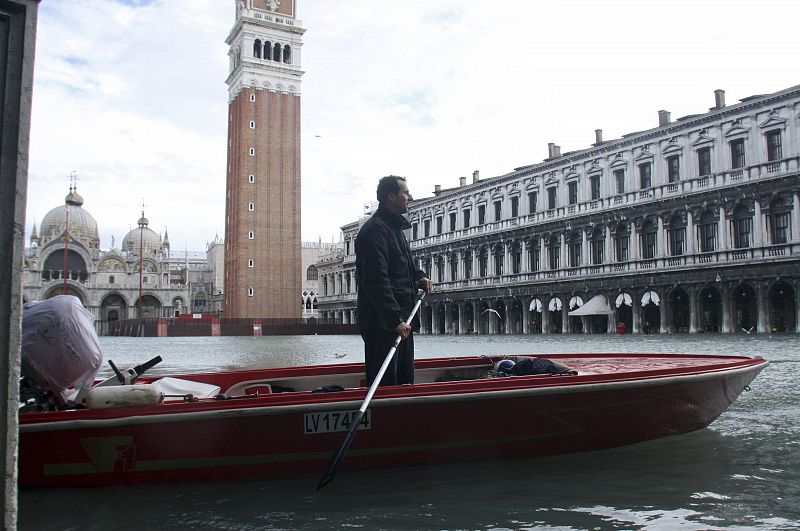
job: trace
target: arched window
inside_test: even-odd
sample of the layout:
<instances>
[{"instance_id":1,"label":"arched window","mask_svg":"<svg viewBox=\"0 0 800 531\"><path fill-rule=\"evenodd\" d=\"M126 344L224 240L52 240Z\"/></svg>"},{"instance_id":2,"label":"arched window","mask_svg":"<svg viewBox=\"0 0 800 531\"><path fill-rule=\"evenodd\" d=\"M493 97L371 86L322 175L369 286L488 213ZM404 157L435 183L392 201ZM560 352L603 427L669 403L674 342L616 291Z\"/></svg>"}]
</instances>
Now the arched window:
<instances>
[{"instance_id":1,"label":"arched window","mask_svg":"<svg viewBox=\"0 0 800 531\"><path fill-rule=\"evenodd\" d=\"M264 58L268 61L273 58L272 57L272 43L268 41L264 41Z\"/></svg>"},{"instance_id":2,"label":"arched window","mask_svg":"<svg viewBox=\"0 0 800 531\"><path fill-rule=\"evenodd\" d=\"M511 264L512 274L517 274L521 273L522 267L522 246L521 242L517 241L512 245Z\"/></svg>"},{"instance_id":3,"label":"arched window","mask_svg":"<svg viewBox=\"0 0 800 531\"><path fill-rule=\"evenodd\" d=\"M591 245L592 265L598 265L605 263L605 231L603 227L595 227L592 233L591 240Z\"/></svg>"},{"instance_id":4,"label":"arched window","mask_svg":"<svg viewBox=\"0 0 800 531\"><path fill-rule=\"evenodd\" d=\"M790 201L782 196L779 196L771 202L768 218L770 237L770 243L774 245L787 243L791 237L791 218Z\"/></svg>"},{"instance_id":5,"label":"arched window","mask_svg":"<svg viewBox=\"0 0 800 531\"><path fill-rule=\"evenodd\" d=\"M272 60L278 62L282 61L281 60L281 46L279 43L275 43L273 47L273 53Z\"/></svg>"},{"instance_id":6,"label":"arched window","mask_svg":"<svg viewBox=\"0 0 800 531\"><path fill-rule=\"evenodd\" d=\"M582 260L582 235L579 231L575 231L570 235L569 248L569 258L570 260L569 267L580 267Z\"/></svg>"},{"instance_id":7,"label":"arched window","mask_svg":"<svg viewBox=\"0 0 800 531\"><path fill-rule=\"evenodd\" d=\"M748 248L751 244L752 220L752 216L747 206L743 204L738 205L734 211L733 226L733 244L735 248Z\"/></svg>"},{"instance_id":8,"label":"arched window","mask_svg":"<svg viewBox=\"0 0 800 531\"><path fill-rule=\"evenodd\" d=\"M706 211L700 218L698 229L698 233L701 252L712 252L716 250L717 225L717 221L712 211Z\"/></svg>"},{"instance_id":9,"label":"arched window","mask_svg":"<svg viewBox=\"0 0 800 531\"><path fill-rule=\"evenodd\" d=\"M109 275L109 284L114 284L115 282L115 276L113 275Z\"/></svg>"},{"instance_id":10,"label":"arched window","mask_svg":"<svg viewBox=\"0 0 800 531\"><path fill-rule=\"evenodd\" d=\"M285 45L283 48L283 63L287 64L291 64L291 49L289 45Z\"/></svg>"},{"instance_id":11,"label":"arched window","mask_svg":"<svg viewBox=\"0 0 800 531\"><path fill-rule=\"evenodd\" d=\"M260 59L261 57L261 53L262 47L261 42L258 38L254 41L253 48L253 56Z\"/></svg>"},{"instance_id":12,"label":"arched window","mask_svg":"<svg viewBox=\"0 0 800 531\"><path fill-rule=\"evenodd\" d=\"M651 220L647 220L643 223L640 237L642 258L647 259L655 258L656 254L656 248L657 228Z\"/></svg>"},{"instance_id":13,"label":"arched window","mask_svg":"<svg viewBox=\"0 0 800 531\"><path fill-rule=\"evenodd\" d=\"M539 271L541 268L540 244L540 240L534 239L529 242L528 251L529 270L533 271Z\"/></svg>"},{"instance_id":14,"label":"arched window","mask_svg":"<svg viewBox=\"0 0 800 531\"><path fill-rule=\"evenodd\" d=\"M318 280L318 272L317 268L313 265L312 265L307 268L307 280Z\"/></svg>"},{"instance_id":15,"label":"arched window","mask_svg":"<svg viewBox=\"0 0 800 531\"><path fill-rule=\"evenodd\" d=\"M620 223L617 227L615 239L615 260L618 262L623 262L629 260L629 227L624 223Z\"/></svg>"},{"instance_id":16,"label":"arched window","mask_svg":"<svg viewBox=\"0 0 800 531\"><path fill-rule=\"evenodd\" d=\"M469 280L472 276L472 263L473 257L472 252L468 250L464 252L462 260L463 260L463 275L464 279Z\"/></svg>"},{"instance_id":17,"label":"arched window","mask_svg":"<svg viewBox=\"0 0 800 531\"><path fill-rule=\"evenodd\" d=\"M500 276L504 274L504 256L505 250L503 244L495 245L493 254L494 258L494 272L495 276Z\"/></svg>"},{"instance_id":18,"label":"arched window","mask_svg":"<svg viewBox=\"0 0 800 531\"><path fill-rule=\"evenodd\" d=\"M560 265L560 242L559 237L554 235L549 240L547 245L548 249L548 262L550 270L555 270L559 269Z\"/></svg>"},{"instance_id":19,"label":"arched window","mask_svg":"<svg viewBox=\"0 0 800 531\"><path fill-rule=\"evenodd\" d=\"M669 246L670 244L669 253L672 256L682 256L685 252L686 228L681 216L676 214L670 219L669 228Z\"/></svg>"}]
</instances>

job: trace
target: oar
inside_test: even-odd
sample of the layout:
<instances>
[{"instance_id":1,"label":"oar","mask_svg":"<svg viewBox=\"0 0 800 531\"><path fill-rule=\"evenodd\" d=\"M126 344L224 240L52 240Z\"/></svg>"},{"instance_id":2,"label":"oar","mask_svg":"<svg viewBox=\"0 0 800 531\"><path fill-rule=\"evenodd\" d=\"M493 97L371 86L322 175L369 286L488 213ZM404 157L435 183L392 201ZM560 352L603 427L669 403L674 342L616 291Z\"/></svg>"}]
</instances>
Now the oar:
<instances>
[{"instance_id":1,"label":"oar","mask_svg":"<svg viewBox=\"0 0 800 531\"><path fill-rule=\"evenodd\" d=\"M321 478L316 488L317 491L324 487L334 479L339 464L347 451L355 436L358 427L380 382L389 366L398 346L402 339L401 335L398 335L392 347L388 353L375 379L370 387L364 400L359 409L358 414L351 422L347 435L339 447L332 459L327 470ZM425 296L425 291L419 290L416 302L406 322L410 325L421 304L422 300Z\"/></svg>"}]
</instances>

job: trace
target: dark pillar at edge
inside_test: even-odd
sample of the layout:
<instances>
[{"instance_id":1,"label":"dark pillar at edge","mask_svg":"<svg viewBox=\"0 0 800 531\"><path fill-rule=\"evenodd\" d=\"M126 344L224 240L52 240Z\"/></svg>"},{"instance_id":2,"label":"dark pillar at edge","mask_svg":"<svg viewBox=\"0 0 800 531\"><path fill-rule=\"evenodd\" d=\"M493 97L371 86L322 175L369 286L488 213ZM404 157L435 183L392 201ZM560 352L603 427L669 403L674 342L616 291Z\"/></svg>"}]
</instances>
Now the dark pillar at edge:
<instances>
[{"instance_id":1,"label":"dark pillar at edge","mask_svg":"<svg viewBox=\"0 0 800 531\"><path fill-rule=\"evenodd\" d=\"M5 281L0 283L0 339L5 355L0 356L1 414L3 430L1 458L2 462L3 506L3 529L17 529L17 479L19 380L22 293L21 286L21 274L23 265L25 216L35 40L38 0L0 0L0 63L5 75L0 91L3 108L0 136L0 186L3 190L0 200L0 275Z\"/></svg>"}]
</instances>

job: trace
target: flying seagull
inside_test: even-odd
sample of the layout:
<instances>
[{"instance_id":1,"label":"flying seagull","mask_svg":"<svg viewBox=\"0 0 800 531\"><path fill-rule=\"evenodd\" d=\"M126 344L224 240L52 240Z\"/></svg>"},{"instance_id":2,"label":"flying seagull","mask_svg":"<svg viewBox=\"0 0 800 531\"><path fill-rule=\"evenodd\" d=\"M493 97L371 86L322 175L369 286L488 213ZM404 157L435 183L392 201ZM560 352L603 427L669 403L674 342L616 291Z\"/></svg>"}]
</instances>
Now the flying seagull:
<instances>
[{"instance_id":1,"label":"flying seagull","mask_svg":"<svg viewBox=\"0 0 800 531\"><path fill-rule=\"evenodd\" d=\"M483 310L482 314L489 312L496 314L498 319L502 319L502 317L498 311L492 308L488 308L484 310Z\"/></svg>"}]
</instances>

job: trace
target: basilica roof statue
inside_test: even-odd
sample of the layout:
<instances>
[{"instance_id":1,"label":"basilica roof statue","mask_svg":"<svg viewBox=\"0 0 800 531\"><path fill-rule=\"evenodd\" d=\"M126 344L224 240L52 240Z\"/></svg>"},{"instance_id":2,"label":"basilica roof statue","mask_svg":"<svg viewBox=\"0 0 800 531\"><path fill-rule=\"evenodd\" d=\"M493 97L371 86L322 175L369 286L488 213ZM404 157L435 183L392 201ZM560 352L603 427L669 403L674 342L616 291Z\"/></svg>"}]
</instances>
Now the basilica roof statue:
<instances>
[{"instance_id":1,"label":"basilica roof statue","mask_svg":"<svg viewBox=\"0 0 800 531\"><path fill-rule=\"evenodd\" d=\"M59 206L49 211L42 219L39 236L39 241L42 246L55 239L61 239L66 229L71 238L78 241L90 249L99 249L100 241L97 223L91 214L82 208L84 201L82 196L77 193L75 186L71 186L63 206Z\"/></svg>"}]
</instances>

